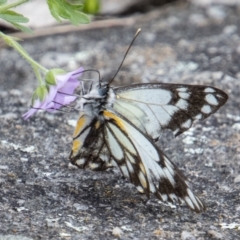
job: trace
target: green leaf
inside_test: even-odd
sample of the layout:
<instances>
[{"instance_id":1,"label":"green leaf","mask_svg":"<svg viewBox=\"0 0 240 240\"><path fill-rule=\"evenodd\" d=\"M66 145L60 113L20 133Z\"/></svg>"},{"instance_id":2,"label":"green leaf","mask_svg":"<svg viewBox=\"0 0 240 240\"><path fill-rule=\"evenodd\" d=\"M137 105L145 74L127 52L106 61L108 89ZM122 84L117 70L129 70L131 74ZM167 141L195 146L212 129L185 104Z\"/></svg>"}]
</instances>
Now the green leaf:
<instances>
[{"instance_id":1,"label":"green leaf","mask_svg":"<svg viewBox=\"0 0 240 240\"><path fill-rule=\"evenodd\" d=\"M6 3L8 1L6 0L0 0L0 5L2 5Z\"/></svg>"},{"instance_id":2,"label":"green leaf","mask_svg":"<svg viewBox=\"0 0 240 240\"><path fill-rule=\"evenodd\" d=\"M100 9L100 1L98 0L84 0L83 5L84 3L84 7L83 10L85 13L92 14L96 14Z\"/></svg>"},{"instance_id":3,"label":"green leaf","mask_svg":"<svg viewBox=\"0 0 240 240\"><path fill-rule=\"evenodd\" d=\"M4 20L9 22L11 23L15 22L16 23L26 23L30 20L22 15L10 10L8 10L6 11L5 12L0 14L0 18L4 19Z\"/></svg>"},{"instance_id":4,"label":"green leaf","mask_svg":"<svg viewBox=\"0 0 240 240\"><path fill-rule=\"evenodd\" d=\"M33 105L34 103L34 101L38 99L40 99L42 102L48 94L48 91L46 86L44 85L40 85L42 86L37 87L33 95L32 102Z\"/></svg>"},{"instance_id":5,"label":"green leaf","mask_svg":"<svg viewBox=\"0 0 240 240\"><path fill-rule=\"evenodd\" d=\"M52 69L48 71L45 77L45 82L50 85L56 85L56 81L55 79L57 75L60 75L65 73L66 72L62 69Z\"/></svg>"},{"instance_id":6,"label":"green leaf","mask_svg":"<svg viewBox=\"0 0 240 240\"><path fill-rule=\"evenodd\" d=\"M27 18L22 15L10 10L5 11L5 12L0 14L0 18L1 18L6 21L13 25L16 28L24 32L31 33L33 33L33 31L29 28L20 24L21 23L25 23L29 21L28 18Z\"/></svg>"},{"instance_id":7,"label":"green leaf","mask_svg":"<svg viewBox=\"0 0 240 240\"><path fill-rule=\"evenodd\" d=\"M59 16L58 11L58 7L60 6L55 5L54 1L48 0L47 0L48 6L50 11L52 15L56 20L61 22L61 18Z\"/></svg>"},{"instance_id":8,"label":"green leaf","mask_svg":"<svg viewBox=\"0 0 240 240\"><path fill-rule=\"evenodd\" d=\"M66 19L68 19L71 23L75 25L79 25L81 23L89 23L90 21L88 17L84 13L80 12L83 8L83 4L79 3L81 2L77 0L47 0L50 11L52 15L57 21L61 21L61 18Z\"/></svg>"},{"instance_id":9,"label":"green leaf","mask_svg":"<svg viewBox=\"0 0 240 240\"><path fill-rule=\"evenodd\" d=\"M14 27L24 32L31 34L33 34L33 32L30 28L17 23L11 23Z\"/></svg>"},{"instance_id":10,"label":"green leaf","mask_svg":"<svg viewBox=\"0 0 240 240\"><path fill-rule=\"evenodd\" d=\"M89 17L85 14L81 12L78 12L78 14L76 14L76 19L74 19L78 22L81 22L82 24L86 24L90 22L90 21ZM76 23L75 25L77 25Z\"/></svg>"},{"instance_id":11,"label":"green leaf","mask_svg":"<svg viewBox=\"0 0 240 240\"><path fill-rule=\"evenodd\" d=\"M82 5L82 0L67 0L65 1L72 5L80 6L81 5L82 7L83 3Z\"/></svg>"}]
</instances>

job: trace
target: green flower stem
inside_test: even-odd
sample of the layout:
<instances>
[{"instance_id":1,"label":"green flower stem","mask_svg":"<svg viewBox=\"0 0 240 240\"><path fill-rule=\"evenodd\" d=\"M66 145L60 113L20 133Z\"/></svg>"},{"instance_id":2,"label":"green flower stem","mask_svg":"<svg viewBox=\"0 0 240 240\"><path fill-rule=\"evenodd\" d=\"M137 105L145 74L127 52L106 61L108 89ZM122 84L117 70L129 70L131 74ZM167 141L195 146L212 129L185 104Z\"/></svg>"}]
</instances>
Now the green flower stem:
<instances>
[{"instance_id":1,"label":"green flower stem","mask_svg":"<svg viewBox=\"0 0 240 240\"><path fill-rule=\"evenodd\" d=\"M12 8L13 8L24 3L30 1L28 0L20 0L12 3L6 4L0 7L0 13L4 12L9 9Z\"/></svg>"},{"instance_id":2,"label":"green flower stem","mask_svg":"<svg viewBox=\"0 0 240 240\"><path fill-rule=\"evenodd\" d=\"M15 49L32 67L40 84L42 84L44 83L39 72L39 70L43 71L45 73L49 72L47 71L49 70L45 68L38 63L32 59L22 46L16 41L17 39L10 36L5 35L5 34L0 31L0 35L6 43L7 44Z\"/></svg>"},{"instance_id":3,"label":"green flower stem","mask_svg":"<svg viewBox=\"0 0 240 240\"><path fill-rule=\"evenodd\" d=\"M37 67L32 65L33 70L35 74L35 76L36 76L39 83L39 85L45 85L45 81L43 81L40 73L38 68Z\"/></svg>"}]
</instances>

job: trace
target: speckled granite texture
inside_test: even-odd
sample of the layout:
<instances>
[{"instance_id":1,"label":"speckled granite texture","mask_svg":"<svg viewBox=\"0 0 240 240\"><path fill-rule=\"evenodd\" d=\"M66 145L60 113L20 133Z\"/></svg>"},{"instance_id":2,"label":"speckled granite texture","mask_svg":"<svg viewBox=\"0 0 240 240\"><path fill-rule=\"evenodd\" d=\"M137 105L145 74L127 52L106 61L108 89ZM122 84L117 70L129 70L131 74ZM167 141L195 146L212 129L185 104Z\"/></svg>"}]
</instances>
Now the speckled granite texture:
<instances>
[{"instance_id":1,"label":"speckled granite texture","mask_svg":"<svg viewBox=\"0 0 240 240\"><path fill-rule=\"evenodd\" d=\"M192 182L193 189L205 202L208 209L204 214L195 214L185 206L175 209L160 204L154 196L148 202L145 195L141 195L127 180L123 179L118 169L105 172L95 172L77 169L69 165L68 158L71 146L73 127L70 120L76 120L79 113L63 114L39 113L26 122L20 117L27 110L31 93L36 85L32 72L23 59L11 49L1 49L0 56L1 75L0 80L0 233L0 239L74 239L117 239L120 235L120 239L240 239L240 231L240 79L240 7L215 5L201 7L187 4L176 4L157 9L151 12L131 17L133 24L129 26L99 28L66 34L43 37L24 41L23 45L30 54L47 68L61 67L71 71L82 65L85 69L91 68L98 69L103 79L107 79L113 75L122 60L123 55L138 27L142 28L142 32L136 41L114 83L118 85L140 82L163 82L208 85L217 87L229 93L229 101L219 111L203 122L196 122L190 130L175 139L170 132L164 132L159 144L163 150L184 172Z\"/></svg>"}]
</instances>

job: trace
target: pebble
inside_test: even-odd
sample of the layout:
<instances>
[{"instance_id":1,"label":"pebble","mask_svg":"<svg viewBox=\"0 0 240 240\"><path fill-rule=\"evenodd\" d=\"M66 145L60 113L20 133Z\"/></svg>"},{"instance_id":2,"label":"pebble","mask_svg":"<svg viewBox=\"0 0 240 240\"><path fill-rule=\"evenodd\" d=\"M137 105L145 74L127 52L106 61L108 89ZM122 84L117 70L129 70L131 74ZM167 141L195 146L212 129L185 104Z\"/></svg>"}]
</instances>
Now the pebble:
<instances>
[{"instance_id":1,"label":"pebble","mask_svg":"<svg viewBox=\"0 0 240 240\"><path fill-rule=\"evenodd\" d=\"M84 210L88 210L89 208L87 205L75 203L74 205L73 203L73 207L75 207L77 211Z\"/></svg>"},{"instance_id":2,"label":"pebble","mask_svg":"<svg viewBox=\"0 0 240 240\"><path fill-rule=\"evenodd\" d=\"M1 118L3 118L7 120L13 120L18 118L19 117L16 113L12 113L11 112L7 113L3 115L1 115Z\"/></svg>"},{"instance_id":3,"label":"pebble","mask_svg":"<svg viewBox=\"0 0 240 240\"><path fill-rule=\"evenodd\" d=\"M224 8L216 6L211 6L213 7L209 7L207 10L207 12L208 16L217 21L222 21L224 20L226 16L226 11L225 13Z\"/></svg>"},{"instance_id":4,"label":"pebble","mask_svg":"<svg viewBox=\"0 0 240 240\"><path fill-rule=\"evenodd\" d=\"M112 231L112 234L115 236L120 238L123 234L123 232L119 227L115 227Z\"/></svg>"},{"instance_id":5,"label":"pebble","mask_svg":"<svg viewBox=\"0 0 240 240\"><path fill-rule=\"evenodd\" d=\"M207 25L207 20L205 16L201 14L198 14L194 13L196 14L191 14L189 17L189 22L194 25L198 27L202 27Z\"/></svg>"},{"instance_id":6,"label":"pebble","mask_svg":"<svg viewBox=\"0 0 240 240\"><path fill-rule=\"evenodd\" d=\"M4 235L0 234L0 239L3 240L33 240L33 238L30 238L19 235L20 236L14 235Z\"/></svg>"},{"instance_id":7,"label":"pebble","mask_svg":"<svg viewBox=\"0 0 240 240\"><path fill-rule=\"evenodd\" d=\"M196 240L196 239L192 234L192 233L186 231L182 231L181 235L181 239L184 240Z\"/></svg>"},{"instance_id":8,"label":"pebble","mask_svg":"<svg viewBox=\"0 0 240 240\"><path fill-rule=\"evenodd\" d=\"M189 144L193 144L196 139L197 138L193 137L188 136L186 137L182 140L184 142L182 143Z\"/></svg>"},{"instance_id":9,"label":"pebble","mask_svg":"<svg viewBox=\"0 0 240 240\"><path fill-rule=\"evenodd\" d=\"M229 25L225 27L224 26L223 33L227 35L231 35L235 33L237 30L237 26L235 25Z\"/></svg>"},{"instance_id":10,"label":"pebble","mask_svg":"<svg viewBox=\"0 0 240 240\"><path fill-rule=\"evenodd\" d=\"M234 183L240 183L240 175L237 175L234 179Z\"/></svg>"},{"instance_id":11,"label":"pebble","mask_svg":"<svg viewBox=\"0 0 240 240\"><path fill-rule=\"evenodd\" d=\"M232 128L238 130L240 130L240 123L236 123L232 125Z\"/></svg>"},{"instance_id":12,"label":"pebble","mask_svg":"<svg viewBox=\"0 0 240 240\"><path fill-rule=\"evenodd\" d=\"M12 89L9 91L10 95L18 97L22 95L22 92L20 90L16 89Z\"/></svg>"},{"instance_id":13,"label":"pebble","mask_svg":"<svg viewBox=\"0 0 240 240\"><path fill-rule=\"evenodd\" d=\"M222 239L223 238L222 234L214 230L209 230L208 233L211 237L211 238L218 239Z\"/></svg>"}]
</instances>

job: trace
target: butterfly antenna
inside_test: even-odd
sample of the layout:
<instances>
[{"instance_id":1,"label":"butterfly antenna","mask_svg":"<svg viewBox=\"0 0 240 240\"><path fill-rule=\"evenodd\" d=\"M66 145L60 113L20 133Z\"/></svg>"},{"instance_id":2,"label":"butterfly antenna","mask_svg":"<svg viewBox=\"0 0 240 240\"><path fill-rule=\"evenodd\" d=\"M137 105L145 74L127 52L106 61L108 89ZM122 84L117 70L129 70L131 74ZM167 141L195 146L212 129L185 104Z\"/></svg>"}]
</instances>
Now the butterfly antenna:
<instances>
[{"instance_id":1,"label":"butterfly antenna","mask_svg":"<svg viewBox=\"0 0 240 240\"><path fill-rule=\"evenodd\" d=\"M98 70L92 69L86 69L88 70L84 70L80 73L89 72L96 72L98 75L100 81L101 76L100 78L100 72ZM72 75L77 75L78 73L74 74Z\"/></svg>"},{"instance_id":2,"label":"butterfly antenna","mask_svg":"<svg viewBox=\"0 0 240 240\"><path fill-rule=\"evenodd\" d=\"M135 40L139 34L141 30L140 28L139 28L136 33L129 46L126 52L120 65L115 74L111 80L108 84L109 84L113 81L120 70L127 55L129 51Z\"/></svg>"},{"instance_id":3,"label":"butterfly antenna","mask_svg":"<svg viewBox=\"0 0 240 240\"><path fill-rule=\"evenodd\" d=\"M101 85L101 79L100 72L98 70L92 69L86 69L88 70L84 70L80 73L89 72L96 72L98 75L98 80L100 87ZM84 84L84 82L83 84L84 80L85 79L81 79L81 93L80 93L82 97L85 93ZM90 85L90 89L89 92L92 88L92 86L93 82L92 81ZM78 73L74 74L75 75Z\"/></svg>"},{"instance_id":4,"label":"butterfly antenna","mask_svg":"<svg viewBox=\"0 0 240 240\"><path fill-rule=\"evenodd\" d=\"M60 112L68 113L71 111L65 111L61 109L51 108L48 109L59 111ZM30 106L31 108L37 110L46 110L43 108L36 108L31 105ZM70 108L70 110L76 110L74 108ZM56 103L60 105L62 104L55 102Z\"/></svg>"}]
</instances>

